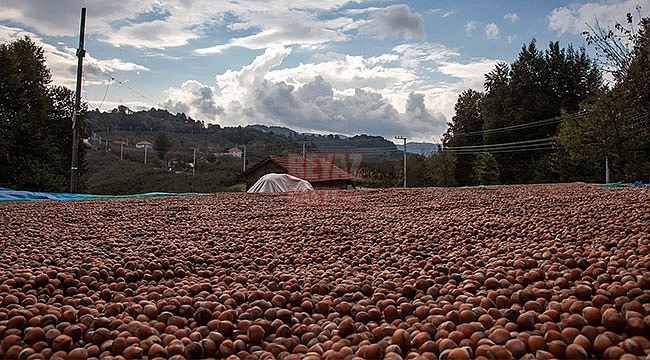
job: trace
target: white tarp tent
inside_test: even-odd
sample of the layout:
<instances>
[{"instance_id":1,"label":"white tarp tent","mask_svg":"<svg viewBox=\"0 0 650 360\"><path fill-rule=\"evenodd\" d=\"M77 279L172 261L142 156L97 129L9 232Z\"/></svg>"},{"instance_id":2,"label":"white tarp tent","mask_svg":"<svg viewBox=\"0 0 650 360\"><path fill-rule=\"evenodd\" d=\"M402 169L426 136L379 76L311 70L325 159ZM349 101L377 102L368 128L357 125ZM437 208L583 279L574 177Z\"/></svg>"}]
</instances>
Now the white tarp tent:
<instances>
[{"instance_id":1,"label":"white tarp tent","mask_svg":"<svg viewBox=\"0 0 650 360\"><path fill-rule=\"evenodd\" d=\"M252 193L284 192L301 191L313 190L312 185L307 181L291 175L287 174L270 173L261 177L247 192Z\"/></svg>"}]
</instances>

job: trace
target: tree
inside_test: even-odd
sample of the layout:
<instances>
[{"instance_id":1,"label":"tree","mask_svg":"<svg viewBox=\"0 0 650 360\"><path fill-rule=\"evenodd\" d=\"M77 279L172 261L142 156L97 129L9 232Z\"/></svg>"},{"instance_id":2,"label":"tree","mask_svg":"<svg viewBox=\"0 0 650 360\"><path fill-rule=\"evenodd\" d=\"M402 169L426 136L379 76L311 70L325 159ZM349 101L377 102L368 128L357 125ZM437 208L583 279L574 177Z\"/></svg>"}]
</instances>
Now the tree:
<instances>
[{"instance_id":1,"label":"tree","mask_svg":"<svg viewBox=\"0 0 650 360\"><path fill-rule=\"evenodd\" d=\"M57 158L57 167L61 172L65 174L65 184L61 184L64 188L70 185L68 177L70 166L72 162L72 117L74 110L74 91L62 86L53 86L48 88L48 93L52 103L52 107L49 115L50 131L50 135L57 139L54 143L54 153L59 155ZM87 116L87 103L81 102L79 114L76 118L80 128L79 139L85 138L85 123ZM83 142L81 139L81 143L78 149L78 173L81 175L85 174L87 170L87 164L85 160L86 152L86 147L82 146ZM81 176L78 178L78 189L85 189L85 177Z\"/></svg>"},{"instance_id":2,"label":"tree","mask_svg":"<svg viewBox=\"0 0 650 360\"><path fill-rule=\"evenodd\" d=\"M156 135L154 142L154 149L157 153L160 160L162 160L173 145L172 141L165 133L161 132Z\"/></svg>"},{"instance_id":3,"label":"tree","mask_svg":"<svg viewBox=\"0 0 650 360\"><path fill-rule=\"evenodd\" d=\"M603 182L604 178L605 158L609 164L612 181L631 181L640 180L647 181L650 174L650 19L644 18L639 23L639 33L631 34L617 23L617 28L633 42L632 50L626 52L620 41L621 37L616 37L612 31L605 39L594 34L592 38L602 39L597 43L611 64L615 64L619 67L613 70L616 82L611 89L602 89L599 94L580 104L587 112L579 118L564 117L558 140L560 146L563 171L569 179L580 179ZM628 23L632 24L632 16L628 14Z\"/></svg>"},{"instance_id":4,"label":"tree","mask_svg":"<svg viewBox=\"0 0 650 360\"><path fill-rule=\"evenodd\" d=\"M506 144L549 140L557 135L559 119L562 112L574 113L579 111L581 102L599 91L602 86L602 78L600 73L591 62L583 49L576 51L571 45L564 49L556 42L551 42L545 52L538 50L534 38L527 46L523 46L517 60L509 68L504 64L498 64L492 72L486 75L485 84L486 93L482 102L484 125L484 141L485 145ZM524 183L542 181L557 181L552 150L546 147L522 146L515 148L503 149L493 155L500 167L500 178L505 183Z\"/></svg>"},{"instance_id":5,"label":"tree","mask_svg":"<svg viewBox=\"0 0 650 360\"><path fill-rule=\"evenodd\" d=\"M499 178L500 174L497 162L495 158L491 154L485 151L478 154L476 158L475 170L475 174L479 184L484 185L490 185L499 184Z\"/></svg>"},{"instance_id":6,"label":"tree","mask_svg":"<svg viewBox=\"0 0 650 360\"><path fill-rule=\"evenodd\" d=\"M604 71L609 72L613 77L615 82L620 81L628 72L629 67L632 60L631 47L639 42L638 36L641 34L635 31L634 19L632 13L626 13L626 23L615 22L614 29L609 28L603 29L597 20L593 26L588 25L588 30L582 33L589 45L593 45L596 49L598 53L598 59ZM640 18L640 5L636 9ZM642 24L643 18L640 23Z\"/></svg>"},{"instance_id":7,"label":"tree","mask_svg":"<svg viewBox=\"0 0 650 360\"><path fill-rule=\"evenodd\" d=\"M584 103L585 108L589 109L589 113L585 113L578 116L574 115L564 114L562 118L563 120L559 128L558 138L558 149L560 161L560 172L562 181L575 181L604 182L604 175L605 159L612 150L608 134L614 134L614 129L610 128L611 106L608 106L604 100L608 98L609 92L603 91L602 95Z\"/></svg>"},{"instance_id":8,"label":"tree","mask_svg":"<svg viewBox=\"0 0 650 360\"><path fill-rule=\"evenodd\" d=\"M475 90L469 89L460 94L454 108L455 114L452 118L452 122L448 124L448 129L443 135L443 146L453 151L457 147L474 146L483 144L482 131L484 125L483 121L481 100L483 99L483 94ZM467 153L459 152L454 158L454 171L453 178L462 184L467 185L474 185L475 181L473 171L473 165L475 158L472 153Z\"/></svg>"},{"instance_id":9,"label":"tree","mask_svg":"<svg viewBox=\"0 0 650 360\"><path fill-rule=\"evenodd\" d=\"M51 75L45 64L45 56L42 48L37 46L28 36L18 40L0 45L0 166L3 170L0 174L0 185L19 189L47 191L63 191L67 188L71 163L65 163L71 157L72 147L71 119L66 117L67 111L73 103L70 97L60 88L49 87Z\"/></svg>"},{"instance_id":10,"label":"tree","mask_svg":"<svg viewBox=\"0 0 650 360\"><path fill-rule=\"evenodd\" d=\"M430 155L427 161L428 180L430 180L429 185L438 186L457 186L458 182L455 177L457 162L457 157L452 151L440 150Z\"/></svg>"}]
</instances>

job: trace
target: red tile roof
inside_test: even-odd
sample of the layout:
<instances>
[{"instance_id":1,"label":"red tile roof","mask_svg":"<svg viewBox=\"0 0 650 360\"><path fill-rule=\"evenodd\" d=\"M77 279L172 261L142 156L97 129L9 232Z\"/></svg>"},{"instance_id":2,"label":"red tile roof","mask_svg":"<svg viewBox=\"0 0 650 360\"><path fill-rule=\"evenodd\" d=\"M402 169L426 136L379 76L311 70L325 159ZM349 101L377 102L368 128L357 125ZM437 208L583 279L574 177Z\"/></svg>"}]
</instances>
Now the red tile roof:
<instances>
[{"instance_id":1,"label":"red tile roof","mask_svg":"<svg viewBox=\"0 0 650 360\"><path fill-rule=\"evenodd\" d=\"M261 166L266 162L270 161L276 164L289 174L311 182L327 181L332 180L352 180L352 176L348 173L325 158L321 157L303 157L299 154L284 157L270 156L249 170Z\"/></svg>"}]
</instances>

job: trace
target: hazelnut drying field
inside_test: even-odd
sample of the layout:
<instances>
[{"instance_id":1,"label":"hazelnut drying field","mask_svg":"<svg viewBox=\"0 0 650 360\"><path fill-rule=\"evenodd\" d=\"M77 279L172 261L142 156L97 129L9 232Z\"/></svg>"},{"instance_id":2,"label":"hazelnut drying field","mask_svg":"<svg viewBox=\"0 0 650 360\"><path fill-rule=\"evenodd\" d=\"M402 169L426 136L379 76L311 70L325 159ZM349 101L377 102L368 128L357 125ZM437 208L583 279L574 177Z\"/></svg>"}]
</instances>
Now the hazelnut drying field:
<instances>
[{"instance_id":1,"label":"hazelnut drying field","mask_svg":"<svg viewBox=\"0 0 650 360\"><path fill-rule=\"evenodd\" d=\"M361 190L354 193L359 202L346 202L343 193L302 207L285 195L226 193L141 199L131 198L97 200L0 202L0 359L186 359L203 358L260 359L542 359L549 358L594 359L646 359L650 354L650 188L611 188L577 183L488 187Z\"/></svg>"}]
</instances>

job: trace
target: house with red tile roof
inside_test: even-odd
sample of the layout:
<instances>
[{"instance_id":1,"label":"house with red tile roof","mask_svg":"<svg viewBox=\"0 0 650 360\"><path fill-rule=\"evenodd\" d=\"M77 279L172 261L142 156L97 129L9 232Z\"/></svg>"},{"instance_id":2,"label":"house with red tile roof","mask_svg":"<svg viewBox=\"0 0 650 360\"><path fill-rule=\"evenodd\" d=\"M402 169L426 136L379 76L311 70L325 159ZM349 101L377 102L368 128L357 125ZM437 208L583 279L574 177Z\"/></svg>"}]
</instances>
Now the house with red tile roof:
<instances>
[{"instance_id":1,"label":"house with red tile roof","mask_svg":"<svg viewBox=\"0 0 650 360\"><path fill-rule=\"evenodd\" d=\"M315 156L311 154L307 157L300 154L290 154L285 157L269 156L260 162L247 169L242 175L246 180L247 189L249 188L263 176L270 173L285 173L307 181L316 189L346 189L352 186L352 176L347 172L324 157Z\"/></svg>"}]
</instances>

